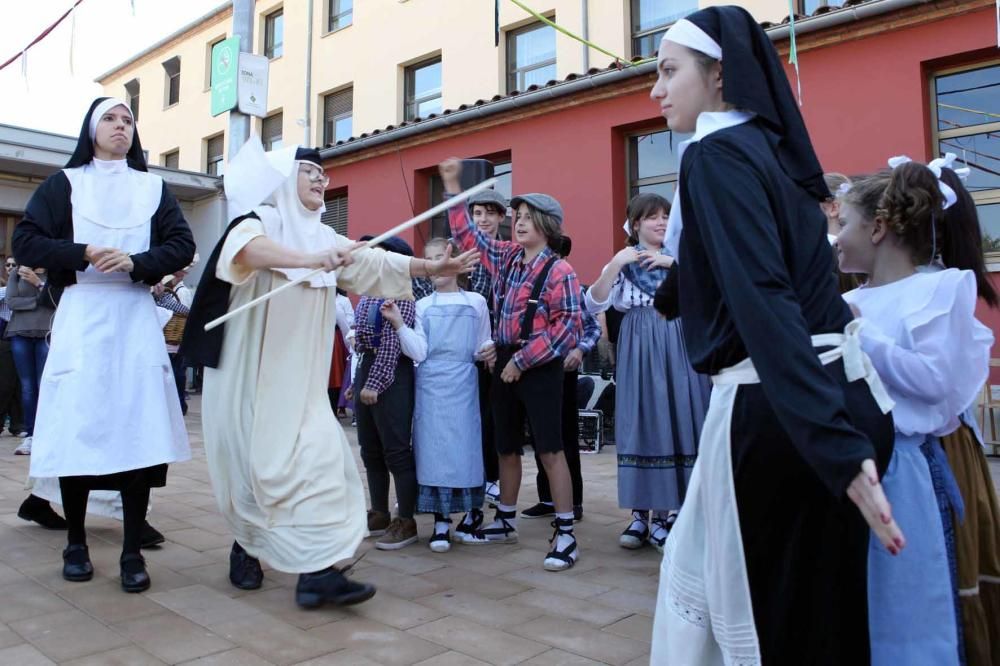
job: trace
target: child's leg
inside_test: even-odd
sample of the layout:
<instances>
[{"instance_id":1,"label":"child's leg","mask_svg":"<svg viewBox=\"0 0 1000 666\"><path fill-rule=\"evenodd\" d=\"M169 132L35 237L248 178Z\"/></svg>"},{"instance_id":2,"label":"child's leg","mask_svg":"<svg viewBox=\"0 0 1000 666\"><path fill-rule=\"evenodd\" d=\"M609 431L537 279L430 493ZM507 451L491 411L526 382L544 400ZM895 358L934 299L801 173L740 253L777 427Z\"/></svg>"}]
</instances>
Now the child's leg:
<instances>
[{"instance_id":1,"label":"child's leg","mask_svg":"<svg viewBox=\"0 0 1000 666\"><path fill-rule=\"evenodd\" d=\"M540 453L539 456L546 471L552 491L553 502L557 513L568 513L572 514L573 510L572 480L564 453L561 451L552 453Z\"/></svg>"},{"instance_id":2,"label":"child's leg","mask_svg":"<svg viewBox=\"0 0 1000 666\"><path fill-rule=\"evenodd\" d=\"M398 505L398 517L405 519L412 519L415 511L418 491L415 460L411 444L411 433L414 403L414 372L412 364L407 361L401 361L396 368L396 376L392 385L379 396L378 403L373 407L374 420L382 446L382 451L386 465L393 478Z\"/></svg>"},{"instance_id":3,"label":"child's leg","mask_svg":"<svg viewBox=\"0 0 1000 666\"><path fill-rule=\"evenodd\" d=\"M362 460L364 464L368 482L371 510L389 514L389 472L385 462L382 446L375 422L373 406L366 405L358 398L356 405L357 435ZM359 368L357 388L364 387L372 361L366 353Z\"/></svg>"}]
</instances>

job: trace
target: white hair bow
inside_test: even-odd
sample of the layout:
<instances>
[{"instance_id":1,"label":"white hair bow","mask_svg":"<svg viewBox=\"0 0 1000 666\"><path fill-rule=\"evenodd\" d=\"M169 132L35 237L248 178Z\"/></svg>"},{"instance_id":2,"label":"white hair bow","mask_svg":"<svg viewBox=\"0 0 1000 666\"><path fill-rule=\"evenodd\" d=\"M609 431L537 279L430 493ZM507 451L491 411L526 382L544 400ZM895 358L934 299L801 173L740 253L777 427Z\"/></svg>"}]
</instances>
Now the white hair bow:
<instances>
[{"instance_id":1,"label":"white hair bow","mask_svg":"<svg viewBox=\"0 0 1000 666\"><path fill-rule=\"evenodd\" d=\"M954 165L957 160L957 154L949 152L942 157L931 161L928 166L933 172L936 168L938 173L940 169L947 168L952 170L963 181L967 180L972 170L967 166L956 168Z\"/></svg>"},{"instance_id":2,"label":"white hair bow","mask_svg":"<svg viewBox=\"0 0 1000 666\"><path fill-rule=\"evenodd\" d=\"M947 154L946 157L935 160L925 166L937 177L939 189L945 201L943 208L948 209L957 202L957 195L953 189L941 179L941 169L945 166L949 166ZM888 159L888 165L892 170L902 165L914 161L907 156L895 156ZM954 154L950 154L952 158L951 161L953 164L955 158Z\"/></svg>"},{"instance_id":3,"label":"white hair bow","mask_svg":"<svg viewBox=\"0 0 1000 666\"><path fill-rule=\"evenodd\" d=\"M623 229L628 237L632 235L631 221L627 218L626 218L623 225Z\"/></svg>"},{"instance_id":4,"label":"white hair bow","mask_svg":"<svg viewBox=\"0 0 1000 666\"><path fill-rule=\"evenodd\" d=\"M846 195L850 191L852 184L849 182L841 183L836 192L836 197L842 197Z\"/></svg>"}]
</instances>

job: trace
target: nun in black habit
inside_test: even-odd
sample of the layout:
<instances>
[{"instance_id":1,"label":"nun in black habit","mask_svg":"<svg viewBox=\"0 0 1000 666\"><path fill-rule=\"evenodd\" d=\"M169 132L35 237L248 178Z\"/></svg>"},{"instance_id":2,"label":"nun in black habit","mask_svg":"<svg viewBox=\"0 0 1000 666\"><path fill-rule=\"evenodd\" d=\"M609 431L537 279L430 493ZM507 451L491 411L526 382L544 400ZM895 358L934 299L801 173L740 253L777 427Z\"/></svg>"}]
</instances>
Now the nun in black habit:
<instances>
[{"instance_id":1,"label":"nun in black habit","mask_svg":"<svg viewBox=\"0 0 1000 666\"><path fill-rule=\"evenodd\" d=\"M667 245L676 262L659 293L658 305L682 319L688 354L695 371L711 375L715 385L686 502L665 546L653 635L651 663L675 665L865 664L869 662L866 577L869 524L888 547L898 549L905 545L877 479L889 460L893 439L890 400L859 346L856 323L836 287L824 216L816 204L830 195L777 54L762 29L744 9L729 6L704 9L675 24L665 35L658 56L658 80L651 93L673 130L695 134L682 145L679 184L668 227Z\"/></svg>"},{"instance_id":2,"label":"nun in black habit","mask_svg":"<svg viewBox=\"0 0 1000 666\"><path fill-rule=\"evenodd\" d=\"M61 294L52 327L51 346L42 379L30 471L32 478L58 477L68 529L68 545L63 554L63 578L83 582L94 576L86 541L84 521L90 490L120 491L123 505L124 541L120 563L122 588L129 593L147 589L151 585L139 548L151 488L165 485L168 464L190 459L187 435L155 307L148 287L190 264L196 250L192 234L180 208L160 177L148 173L129 105L114 98L95 99L84 120L76 149L65 168L45 180L34 193L13 235L13 252L28 265L48 268L51 290Z\"/></svg>"}]
</instances>

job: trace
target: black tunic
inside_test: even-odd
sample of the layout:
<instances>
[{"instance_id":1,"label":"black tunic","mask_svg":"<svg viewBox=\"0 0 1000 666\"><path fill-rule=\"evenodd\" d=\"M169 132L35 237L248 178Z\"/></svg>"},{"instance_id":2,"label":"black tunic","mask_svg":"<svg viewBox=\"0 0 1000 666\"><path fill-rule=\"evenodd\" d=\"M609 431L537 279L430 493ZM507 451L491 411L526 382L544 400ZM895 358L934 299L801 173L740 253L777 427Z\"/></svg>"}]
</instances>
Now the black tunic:
<instances>
[{"instance_id":1,"label":"black tunic","mask_svg":"<svg viewBox=\"0 0 1000 666\"><path fill-rule=\"evenodd\" d=\"M71 185L64 172L60 171L48 178L40 185L28 203L23 219L15 228L12 241L14 255L20 263L34 267L43 267L49 270L49 282L58 294L65 287L76 283L76 272L85 270L88 264L84 258L86 245L73 242ZM151 219L150 247L147 251L131 255L134 266L131 276L133 281L154 285L166 275L182 269L190 264L195 254L195 243L190 229L174 197L164 182L160 204Z\"/></svg>"},{"instance_id":2,"label":"black tunic","mask_svg":"<svg viewBox=\"0 0 1000 666\"><path fill-rule=\"evenodd\" d=\"M739 387L731 423L734 481L756 625L765 664L865 664L868 660L866 573L868 527L844 493L866 458L875 458L883 469L892 450L892 418L882 415L863 380L847 383L841 361L822 366L809 336L842 331L853 316L837 290L824 218L815 199L787 176L776 158L776 137L756 121L712 133L687 149L682 160L680 202L684 225L674 283L690 361L697 371L712 375L750 356L762 383Z\"/></svg>"}]
</instances>

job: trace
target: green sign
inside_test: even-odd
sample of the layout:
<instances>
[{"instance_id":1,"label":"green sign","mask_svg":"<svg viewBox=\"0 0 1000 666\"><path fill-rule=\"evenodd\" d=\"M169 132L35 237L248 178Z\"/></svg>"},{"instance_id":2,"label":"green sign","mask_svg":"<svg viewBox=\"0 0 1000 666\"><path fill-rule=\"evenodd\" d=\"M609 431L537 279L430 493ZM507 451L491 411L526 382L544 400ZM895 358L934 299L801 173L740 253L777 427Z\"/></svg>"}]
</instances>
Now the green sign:
<instances>
[{"instance_id":1,"label":"green sign","mask_svg":"<svg viewBox=\"0 0 1000 666\"><path fill-rule=\"evenodd\" d=\"M212 52L211 87L211 115L216 116L236 108L238 101L237 90L239 51L240 37L236 35L226 39L213 46Z\"/></svg>"}]
</instances>

